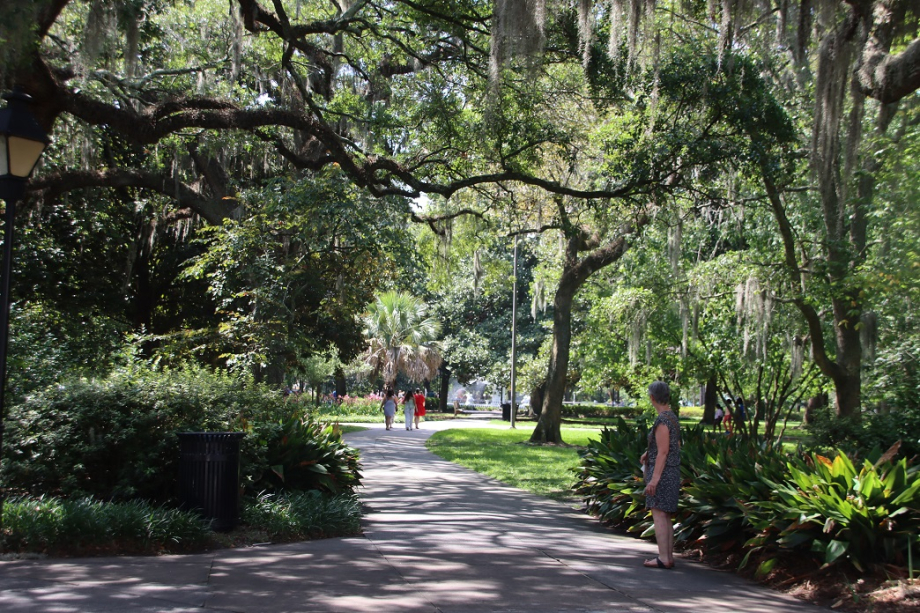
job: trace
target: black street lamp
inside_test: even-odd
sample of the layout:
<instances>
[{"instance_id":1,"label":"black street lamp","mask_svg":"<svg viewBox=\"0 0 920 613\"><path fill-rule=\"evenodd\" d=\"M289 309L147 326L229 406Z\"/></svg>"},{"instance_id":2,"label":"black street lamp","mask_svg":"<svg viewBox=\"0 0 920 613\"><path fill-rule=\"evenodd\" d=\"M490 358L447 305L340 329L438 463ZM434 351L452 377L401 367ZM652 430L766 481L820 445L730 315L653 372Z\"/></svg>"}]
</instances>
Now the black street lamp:
<instances>
[{"instance_id":1,"label":"black street lamp","mask_svg":"<svg viewBox=\"0 0 920 613\"><path fill-rule=\"evenodd\" d=\"M29 110L28 105L32 97L18 91L3 96L7 101L7 107L0 110L0 199L5 201L3 245L3 264L0 273L0 450L2 450L4 420L6 416L5 394L10 302L10 285L13 251L13 234L16 204L24 193L27 181L44 150L50 141ZM0 489L0 527L2 527L2 513L3 497Z\"/></svg>"}]
</instances>

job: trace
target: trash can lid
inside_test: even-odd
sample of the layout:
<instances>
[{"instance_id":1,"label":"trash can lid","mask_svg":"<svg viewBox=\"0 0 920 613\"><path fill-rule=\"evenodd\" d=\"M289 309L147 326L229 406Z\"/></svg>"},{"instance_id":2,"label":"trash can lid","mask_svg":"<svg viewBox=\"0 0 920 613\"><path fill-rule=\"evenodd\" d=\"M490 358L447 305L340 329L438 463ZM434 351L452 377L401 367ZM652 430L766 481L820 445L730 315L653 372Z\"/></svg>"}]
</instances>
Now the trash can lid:
<instances>
[{"instance_id":1,"label":"trash can lid","mask_svg":"<svg viewBox=\"0 0 920 613\"><path fill-rule=\"evenodd\" d=\"M242 438L245 436L245 432L178 432L176 436L190 438L194 437L207 438Z\"/></svg>"}]
</instances>

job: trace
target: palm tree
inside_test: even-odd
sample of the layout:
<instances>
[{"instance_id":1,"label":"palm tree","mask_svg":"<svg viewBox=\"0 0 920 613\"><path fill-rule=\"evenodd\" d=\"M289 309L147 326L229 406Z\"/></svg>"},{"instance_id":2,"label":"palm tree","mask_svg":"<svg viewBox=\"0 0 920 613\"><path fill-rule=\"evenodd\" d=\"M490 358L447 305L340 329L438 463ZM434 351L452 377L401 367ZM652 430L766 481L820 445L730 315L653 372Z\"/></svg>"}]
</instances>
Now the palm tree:
<instances>
[{"instance_id":1,"label":"palm tree","mask_svg":"<svg viewBox=\"0 0 920 613\"><path fill-rule=\"evenodd\" d=\"M368 347L363 356L364 361L374 370L374 376L382 374L386 386L392 388L400 371L414 382L420 382L434 377L442 361L435 340L440 331L439 321L427 316L427 305L418 298L408 293L391 291L378 296L364 317L364 334L368 341Z\"/></svg>"}]
</instances>

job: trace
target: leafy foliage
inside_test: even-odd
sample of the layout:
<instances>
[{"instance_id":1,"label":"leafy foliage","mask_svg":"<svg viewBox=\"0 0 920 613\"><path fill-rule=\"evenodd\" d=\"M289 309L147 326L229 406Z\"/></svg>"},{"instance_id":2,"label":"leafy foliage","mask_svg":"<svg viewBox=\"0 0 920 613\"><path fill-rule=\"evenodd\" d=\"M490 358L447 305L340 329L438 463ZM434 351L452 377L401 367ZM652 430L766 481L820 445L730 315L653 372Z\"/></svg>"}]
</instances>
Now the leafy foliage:
<instances>
[{"instance_id":1,"label":"leafy foliage","mask_svg":"<svg viewBox=\"0 0 920 613\"><path fill-rule=\"evenodd\" d=\"M264 449L264 462L268 466L255 483L259 488L275 490L319 490L334 494L349 493L360 483L358 453L344 444L341 434L335 426L322 423L310 415L292 415L273 424L252 424L252 434Z\"/></svg>"},{"instance_id":2,"label":"leafy foliage","mask_svg":"<svg viewBox=\"0 0 920 613\"><path fill-rule=\"evenodd\" d=\"M648 426L643 420L634 426L619 417L616 429L603 429L599 439L590 441L586 449L580 453L581 459L575 493L584 500L588 511L611 525L633 531L646 529L650 523L650 517L644 506L644 483L638 459L647 447Z\"/></svg>"},{"instance_id":3,"label":"leafy foliage","mask_svg":"<svg viewBox=\"0 0 920 613\"><path fill-rule=\"evenodd\" d=\"M854 417L838 418L828 409L815 412L812 421L807 425L807 429L812 438L814 446L820 449L841 448L854 455L865 457L875 448L886 449L901 440L900 452L903 456L916 459L920 454L920 406L879 414L872 413Z\"/></svg>"},{"instance_id":4,"label":"leafy foliage","mask_svg":"<svg viewBox=\"0 0 920 613\"><path fill-rule=\"evenodd\" d=\"M812 556L826 566L847 561L860 570L877 563L906 564L909 548L918 548L913 536L920 530L920 470L905 459L894 460L895 448L883 456L877 451L858 468L840 451L833 460L817 454L788 456L781 446L755 438L708 436L701 428L683 430L681 475L683 479L675 539L707 548L745 552L743 566L754 552L766 558L767 565L777 552L789 551ZM589 511L610 524L645 535L651 532L651 520L644 504L644 486L637 459L646 446L647 431L642 423L635 428L621 420L616 430L605 430L598 441L592 441L582 455L575 492L583 498Z\"/></svg>"},{"instance_id":5,"label":"leafy foliage","mask_svg":"<svg viewBox=\"0 0 920 613\"><path fill-rule=\"evenodd\" d=\"M159 372L135 363L102 379L70 380L31 395L25 402L12 408L5 439L2 473L11 489L36 494L56 494L120 500L135 498L167 502L175 497L179 457L177 431L214 431L243 430L249 434L241 441L241 474L244 487L262 489L270 466L308 462L323 466L326 473L314 479L298 479L296 483L337 492L357 485L356 456L343 446L340 435L307 418L298 426L289 420L288 425L299 444L295 449L289 446L282 417L293 411L281 394L267 387L243 382L226 374L195 367ZM298 453L312 454L300 459Z\"/></svg>"},{"instance_id":6,"label":"leafy foliage","mask_svg":"<svg viewBox=\"0 0 920 613\"><path fill-rule=\"evenodd\" d=\"M861 571L873 564L891 563L906 566L908 553L920 528L920 470L915 466L909 466L906 459L892 460L890 452L883 457L876 451L873 462L866 458L859 468L844 454L839 454L832 460L815 452L803 459L790 460L784 480L775 484L776 500L757 502L762 511L753 523L759 534L747 546L782 548L811 553L826 566L846 560Z\"/></svg>"},{"instance_id":7,"label":"leafy foliage","mask_svg":"<svg viewBox=\"0 0 920 613\"><path fill-rule=\"evenodd\" d=\"M280 542L306 538L326 538L352 535L360 532L360 502L352 495L329 496L316 491L273 493L261 493L256 499L244 502L244 509L240 517L244 523L265 530L271 541Z\"/></svg>"},{"instance_id":8,"label":"leafy foliage","mask_svg":"<svg viewBox=\"0 0 920 613\"><path fill-rule=\"evenodd\" d=\"M3 512L4 523L2 537L4 550L54 553L63 552L69 555L85 555L111 551L139 553L177 553L199 549L210 542L210 527L197 513L158 506L139 500L117 503L106 503L88 498L63 499L42 496L37 498L29 497L14 497L5 502Z\"/></svg>"},{"instance_id":9,"label":"leafy foliage","mask_svg":"<svg viewBox=\"0 0 920 613\"><path fill-rule=\"evenodd\" d=\"M202 231L205 251L187 265L185 278L207 280L208 290L217 307L209 328L192 334L193 352L200 356L205 348L217 352L227 363L255 372L270 383L282 383L284 373L297 373L312 354L325 354L331 345L345 362L358 354L364 343L357 317L372 298L378 282L387 276L390 263L399 258L397 222L399 207L388 201L376 208L332 171L307 181L278 180L252 196L247 217ZM184 337L169 340L175 351L180 343L190 344Z\"/></svg>"}]
</instances>

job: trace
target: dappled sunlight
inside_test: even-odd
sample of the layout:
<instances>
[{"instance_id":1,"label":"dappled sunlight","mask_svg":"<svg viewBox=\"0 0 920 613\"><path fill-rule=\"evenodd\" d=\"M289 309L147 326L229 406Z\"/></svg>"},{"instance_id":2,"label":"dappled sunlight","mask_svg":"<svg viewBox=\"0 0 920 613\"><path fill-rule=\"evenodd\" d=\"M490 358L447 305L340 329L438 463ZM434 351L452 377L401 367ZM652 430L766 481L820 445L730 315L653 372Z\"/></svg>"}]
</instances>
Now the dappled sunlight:
<instances>
[{"instance_id":1,"label":"dappled sunlight","mask_svg":"<svg viewBox=\"0 0 920 613\"><path fill-rule=\"evenodd\" d=\"M422 611L433 613L538 612L635 612L780 613L814 609L730 575L681 559L673 571L643 569L641 560L656 555L654 543L616 535L568 504L542 499L434 456L424 446L430 432L389 432L379 429L348 434L348 442L360 449L365 485L358 491L365 510L363 536L224 550L205 555L0 562L0 609L5 613L112 611L188 612L198 610L225 612L345 612L368 613Z\"/></svg>"}]
</instances>

